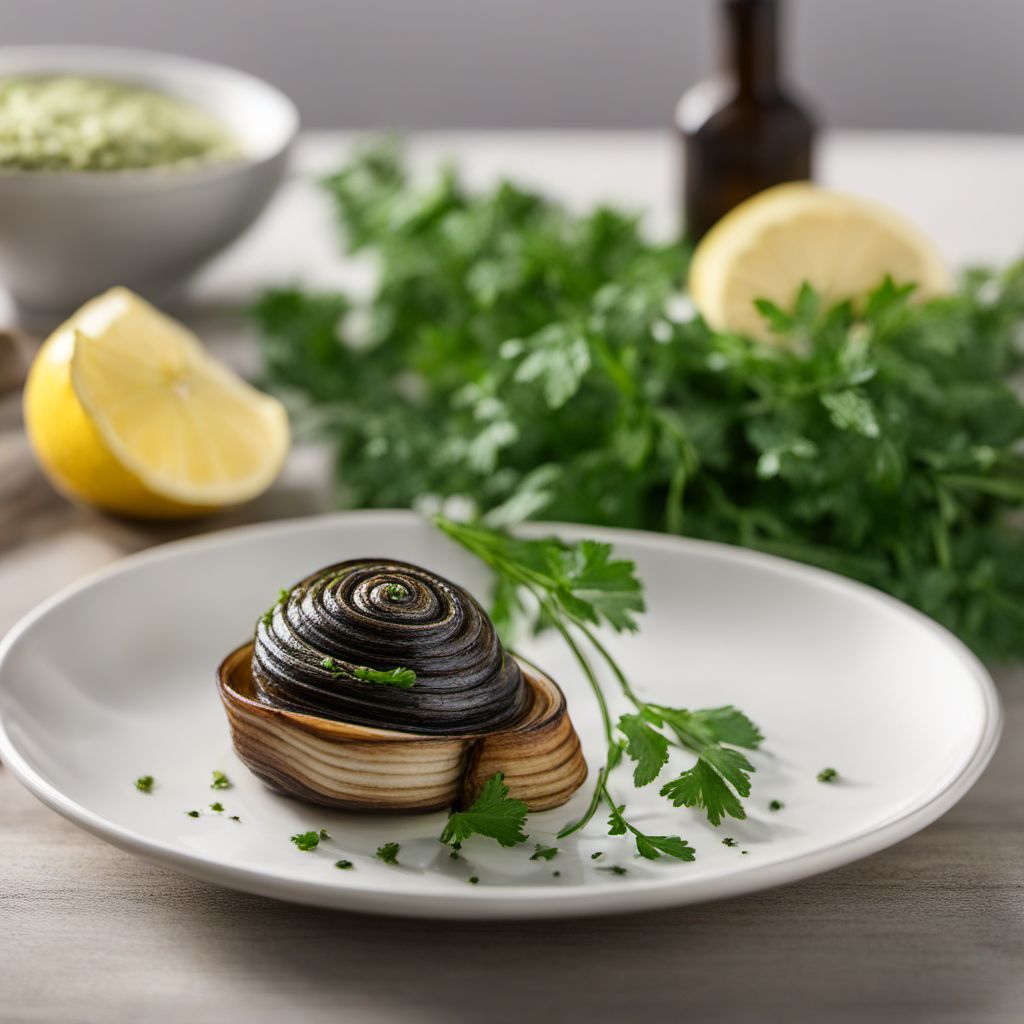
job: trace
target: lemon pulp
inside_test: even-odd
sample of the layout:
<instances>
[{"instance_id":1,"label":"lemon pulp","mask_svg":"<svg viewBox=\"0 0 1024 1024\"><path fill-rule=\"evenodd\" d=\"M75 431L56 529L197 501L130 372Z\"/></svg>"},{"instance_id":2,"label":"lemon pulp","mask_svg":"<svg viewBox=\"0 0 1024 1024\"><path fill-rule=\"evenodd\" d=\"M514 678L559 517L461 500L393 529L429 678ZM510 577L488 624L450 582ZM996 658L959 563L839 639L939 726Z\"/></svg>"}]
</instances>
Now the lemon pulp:
<instances>
[{"instance_id":1,"label":"lemon pulp","mask_svg":"<svg viewBox=\"0 0 1024 1024\"><path fill-rule=\"evenodd\" d=\"M24 407L27 432L41 465L57 487L69 495L111 511L140 516L172 516L196 514L251 499L266 489L277 475L289 447L287 415L279 402L255 389L207 354L193 333L126 289L115 288L90 301L49 337L35 359L25 386Z\"/></svg>"}]
</instances>

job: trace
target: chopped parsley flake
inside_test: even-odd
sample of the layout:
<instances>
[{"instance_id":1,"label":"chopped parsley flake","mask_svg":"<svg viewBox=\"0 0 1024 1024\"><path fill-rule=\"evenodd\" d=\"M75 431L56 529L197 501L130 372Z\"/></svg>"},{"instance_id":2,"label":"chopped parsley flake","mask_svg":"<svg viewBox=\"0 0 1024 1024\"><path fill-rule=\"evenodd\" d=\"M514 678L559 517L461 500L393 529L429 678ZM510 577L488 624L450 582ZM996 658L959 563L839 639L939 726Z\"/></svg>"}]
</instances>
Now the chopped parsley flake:
<instances>
[{"instance_id":1,"label":"chopped parsley flake","mask_svg":"<svg viewBox=\"0 0 1024 1024\"><path fill-rule=\"evenodd\" d=\"M603 856L603 851L598 851L591 854L591 860L597 860Z\"/></svg>"},{"instance_id":2,"label":"chopped parsley flake","mask_svg":"<svg viewBox=\"0 0 1024 1024\"><path fill-rule=\"evenodd\" d=\"M322 835L316 831L308 831L291 836L291 842L301 851L306 852L314 850L319 844Z\"/></svg>"},{"instance_id":3,"label":"chopped parsley flake","mask_svg":"<svg viewBox=\"0 0 1024 1024\"><path fill-rule=\"evenodd\" d=\"M618 865L607 866L599 867L597 870L614 874L620 876L627 874L627 869Z\"/></svg>"},{"instance_id":4,"label":"chopped parsley flake","mask_svg":"<svg viewBox=\"0 0 1024 1024\"><path fill-rule=\"evenodd\" d=\"M376 856L385 863L392 865L399 865L398 856L400 849L400 844L396 842L390 842L383 845L376 850Z\"/></svg>"},{"instance_id":5,"label":"chopped parsley flake","mask_svg":"<svg viewBox=\"0 0 1024 1024\"><path fill-rule=\"evenodd\" d=\"M839 776L838 770L828 767L819 772L817 776L817 781L824 783L831 783L837 780Z\"/></svg>"},{"instance_id":6,"label":"chopped parsley flake","mask_svg":"<svg viewBox=\"0 0 1024 1024\"><path fill-rule=\"evenodd\" d=\"M223 772L215 769L212 773L212 780L210 788L216 790L224 790L232 788L232 784L227 775Z\"/></svg>"},{"instance_id":7,"label":"chopped parsley flake","mask_svg":"<svg viewBox=\"0 0 1024 1024\"><path fill-rule=\"evenodd\" d=\"M738 846L737 841L732 837L726 837L722 839L722 844L728 847L734 847Z\"/></svg>"},{"instance_id":8,"label":"chopped parsley flake","mask_svg":"<svg viewBox=\"0 0 1024 1024\"><path fill-rule=\"evenodd\" d=\"M388 670L378 670L361 666L354 669L353 675L361 681L393 686L403 689L409 689L415 684L417 676L413 670L406 668L398 667Z\"/></svg>"},{"instance_id":9,"label":"chopped parsley flake","mask_svg":"<svg viewBox=\"0 0 1024 1024\"><path fill-rule=\"evenodd\" d=\"M236 815L232 815L231 817L230 815L230 820L237 822L241 822L240 816Z\"/></svg>"},{"instance_id":10,"label":"chopped parsley flake","mask_svg":"<svg viewBox=\"0 0 1024 1024\"><path fill-rule=\"evenodd\" d=\"M136 789L141 792L147 793L151 793L154 783L154 778L150 775L145 775L136 779L134 784Z\"/></svg>"},{"instance_id":11,"label":"chopped parsley flake","mask_svg":"<svg viewBox=\"0 0 1024 1024\"><path fill-rule=\"evenodd\" d=\"M270 626L272 621L274 609L286 603L291 593L291 589L281 588L278 593L277 601L260 617L260 621L266 626Z\"/></svg>"},{"instance_id":12,"label":"chopped parsley flake","mask_svg":"<svg viewBox=\"0 0 1024 1024\"><path fill-rule=\"evenodd\" d=\"M772 811L778 811L783 809L784 805L782 802L776 799L772 799L769 804L769 809Z\"/></svg>"},{"instance_id":13,"label":"chopped parsley flake","mask_svg":"<svg viewBox=\"0 0 1024 1024\"><path fill-rule=\"evenodd\" d=\"M194 818L200 817L200 812L197 810L190 810L184 813L188 816Z\"/></svg>"},{"instance_id":14,"label":"chopped parsley flake","mask_svg":"<svg viewBox=\"0 0 1024 1024\"><path fill-rule=\"evenodd\" d=\"M476 876L471 876L468 880L469 884L475 885L479 883L479 878Z\"/></svg>"},{"instance_id":15,"label":"chopped parsley flake","mask_svg":"<svg viewBox=\"0 0 1024 1024\"><path fill-rule=\"evenodd\" d=\"M530 857L530 861L541 860L549 861L557 855L559 851L557 847L546 847L540 844L536 844L535 851Z\"/></svg>"},{"instance_id":16,"label":"chopped parsley flake","mask_svg":"<svg viewBox=\"0 0 1024 1024\"><path fill-rule=\"evenodd\" d=\"M217 801L209 805L211 810L215 812L219 813L223 812L224 808L221 802Z\"/></svg>"},{"instance_id":17,"label":"chopped parsley flake","mask_svg":"<svg viewBox=\"0 0 1024 1024\"><path fill-rule=\"evenodd\" d=\"M389 670L378 670L363 666L358 666L351 669L346 668L332 657L326 655L319 664L335 678L351 676L361 681L393 686L403 689L411 688L416 682L416 673L410 669L397 667Z\"/></svg>"},{"instance_id":18,"label":"chopped parsley flake","mask_svg":"<svg viewBox=\"0 0 1024 1024\"><path fill-rule=\"evenodd\" d=\"M345 859L341 859L336 861L334 865L336 868L346 870L354 867L353 861Z\"/></svg>"}]
</instances>

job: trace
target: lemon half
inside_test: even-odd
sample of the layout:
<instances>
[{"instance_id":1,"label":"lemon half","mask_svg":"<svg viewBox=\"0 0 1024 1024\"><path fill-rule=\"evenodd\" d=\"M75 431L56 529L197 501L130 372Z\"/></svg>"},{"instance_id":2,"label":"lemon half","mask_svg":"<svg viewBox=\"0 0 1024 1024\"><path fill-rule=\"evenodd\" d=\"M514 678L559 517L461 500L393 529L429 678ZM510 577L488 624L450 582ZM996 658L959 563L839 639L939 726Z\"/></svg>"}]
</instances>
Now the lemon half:
<instances>
[{"instance_id":1,"label":"lemon half","mask_svg":"<svg viewBox=\"0 0 1024 1024\"><path fill-rule=\"evenodd\" d=\"M915 298L927 298L950 289L949 273L933 243L899 215L883 205L860 197L823 189L808 183L789 183L769 188L736 207L712 228L696 247L690 267L689 286L693 301L712 329L737 332L768 340L771 336L753 301L766 297L788 312L803 282L809 283L828 304L862 296L880 284L887 274L899 284L916 282Z\"/></svg>"},{"instance_id":2,"label":"lemon half","mask_svg":"<svg viewBox=\"0 0 1024 1024\"><path fill-rule=\"evenodd\" d=\"M57 488L68 495L113 512L145 517L194 516L249 500L268 488L278 473L290 446L287 415L281 403L258 391L207 354L194 334L125 288L115 288L88 302L46 340L32 364L24 391L24 414L29 439L43 468Z\"/></svg>"}]
</instances>

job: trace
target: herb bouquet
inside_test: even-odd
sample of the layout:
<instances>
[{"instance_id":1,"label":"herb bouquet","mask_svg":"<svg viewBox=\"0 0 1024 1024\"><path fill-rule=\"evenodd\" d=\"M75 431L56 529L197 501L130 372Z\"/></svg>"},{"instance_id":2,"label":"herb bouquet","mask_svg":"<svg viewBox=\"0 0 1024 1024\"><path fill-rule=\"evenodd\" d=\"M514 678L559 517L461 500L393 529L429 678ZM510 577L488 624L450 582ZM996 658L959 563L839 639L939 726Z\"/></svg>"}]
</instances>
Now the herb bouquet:
<instances>
[{"instance_id":1,"label":"herb bouquet","mask_svg":"<svg viewBox=\"0 0 1024 1024\"><path fill-rule=\"evenodd\" d=\"M669 531L753 547L828 568L888 591L944 623L983 655L1024 654L1024 544L1011 516L1024 497L1024 406L1010 383L1021 361L1016 342L1024 316L1024 267L968 273L957 293L921 304L911 302L912 287L886 280L861 302L827 307L806 287L790 311L760 303L778 345L711 331L678 294L688 261L684 246L649 243L633 217L602 207L577 217L549 200L505 182L486 194L468 194L449 170L425 189L412 186L395 151L375 146L326 181L350 250L373 255L380 274L370 299L281 288L263 295L254 310L264 338L267 384L290 401L300 424L337 444L340 503L350 506L428 506L457 495L468 499L490 527L535 517ZM642 722L654 725L658 709L637 710Z\"/></svg>"}]
</instances>

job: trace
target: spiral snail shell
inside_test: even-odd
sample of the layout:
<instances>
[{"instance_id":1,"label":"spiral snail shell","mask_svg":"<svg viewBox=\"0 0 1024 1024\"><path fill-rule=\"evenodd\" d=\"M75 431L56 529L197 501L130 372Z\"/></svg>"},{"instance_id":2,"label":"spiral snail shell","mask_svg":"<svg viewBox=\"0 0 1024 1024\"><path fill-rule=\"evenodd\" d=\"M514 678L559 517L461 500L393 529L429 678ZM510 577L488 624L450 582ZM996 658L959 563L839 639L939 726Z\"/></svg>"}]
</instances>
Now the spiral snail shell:
<instances>
[{"instance_id":1,"label":"spiral snail shell","mask_svg":"<svg viewBox=\"0 0 1024 1024\"><path fill-rule=\"evenodd\" d=\"M272 787L311 802L348 809L426 811L471 802L486 779L501 770L511 793L536 811L563 804L582 783L588 771L560 689L541 672L504 651L489 617L471 595L446 579L406 562L361 558L329 566L301 580L258 622L254 639L230 653L219 668L219 686L237 752L246 765Z\"/></svg>"}]
</instances>

